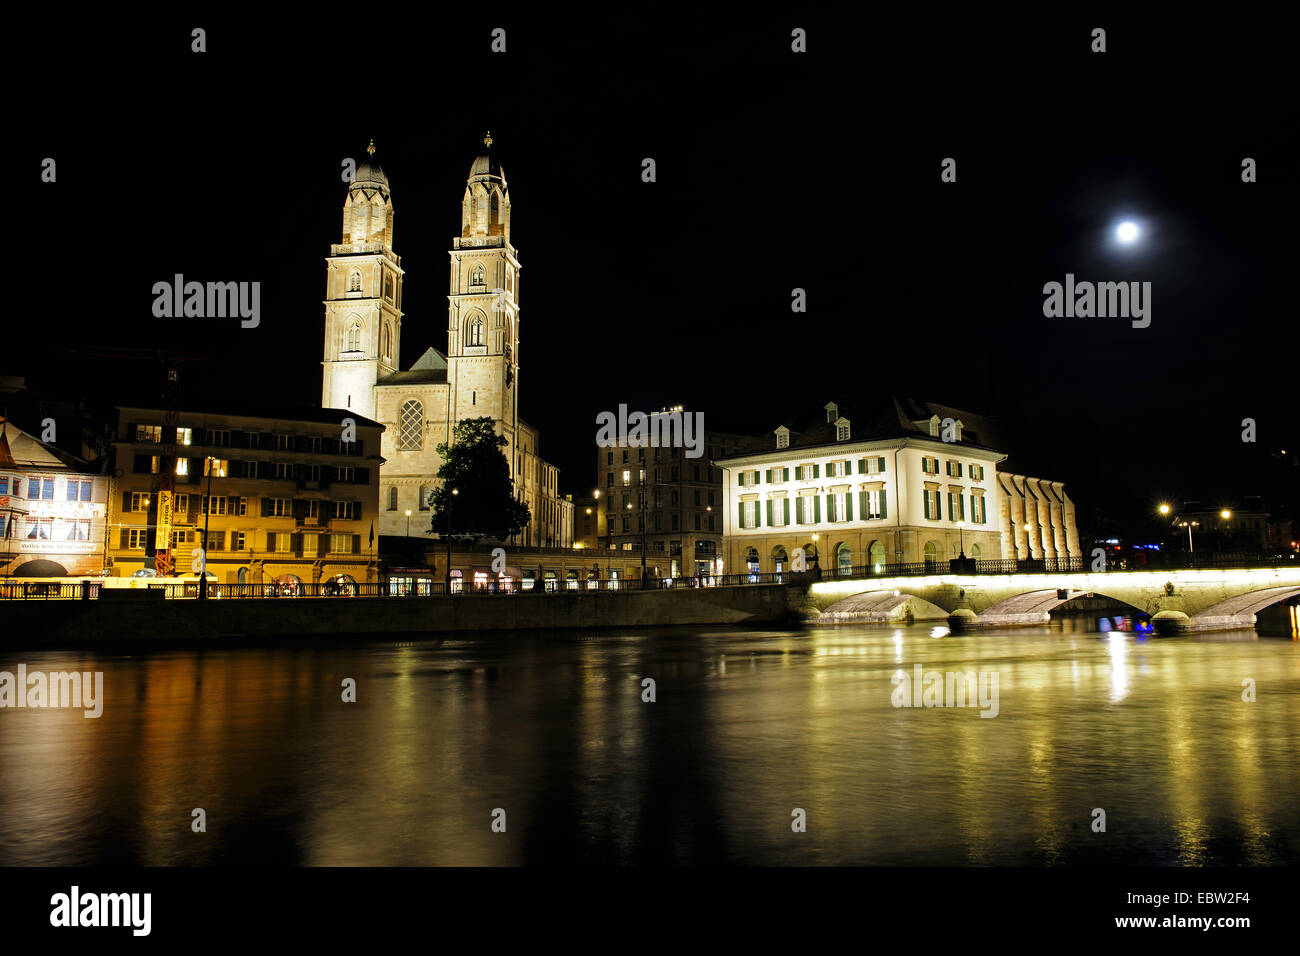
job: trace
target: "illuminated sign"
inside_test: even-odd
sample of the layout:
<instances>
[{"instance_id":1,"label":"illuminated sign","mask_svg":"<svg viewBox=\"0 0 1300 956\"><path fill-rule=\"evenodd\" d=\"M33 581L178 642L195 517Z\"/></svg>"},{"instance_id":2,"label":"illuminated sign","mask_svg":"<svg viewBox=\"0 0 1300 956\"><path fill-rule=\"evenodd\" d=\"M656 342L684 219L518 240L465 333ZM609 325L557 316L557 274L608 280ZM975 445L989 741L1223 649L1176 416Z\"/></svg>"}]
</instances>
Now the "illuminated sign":
<instances>
[{"instance_id":1,"label":"illuminated sign","mask_svg":"<svg viewBox=\"0 0 1300 956\"><path fill-rule=\"evenodd\" d=\"M172 528L173 508L173 493L168 490L159 490L158 495L158 503L157 520L154 546L156 551L164 551L170 549L170 540Z\"/></svg>"}]
</instances>

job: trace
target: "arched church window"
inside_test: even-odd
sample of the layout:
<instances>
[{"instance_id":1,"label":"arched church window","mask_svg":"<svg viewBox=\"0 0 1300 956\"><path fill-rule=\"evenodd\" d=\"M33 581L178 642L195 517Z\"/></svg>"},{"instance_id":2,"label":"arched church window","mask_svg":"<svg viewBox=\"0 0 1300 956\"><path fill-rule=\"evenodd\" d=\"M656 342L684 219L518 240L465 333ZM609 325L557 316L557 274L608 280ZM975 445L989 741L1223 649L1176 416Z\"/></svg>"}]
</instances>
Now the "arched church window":
<instances>
[{"instance_id":1,"label":"arched church window","mask_svg":"<svg viewBox=\"0 0 1300 956\"><path fill-rule=\"evenodd\" d=\"M385 323L383 327L381 349L381 355L384 360L391 360L391 323Z\"/></svg>"},{"instance_id":2,"label":"arched church window","mask_svg":"<svg viewBox=\"0 0 1300 956\"><path fill-rule=\"evenodd\" d=\"M484 332L483 323L481 316L476 315L469 322L466 345L471 346L479 346L483 345L483 336Z\"/></svg>"},{"instance_id":3,"label":"arched church window","mask_svg":"<svg viewBox=\"0 0 1300 956\"><path fill-rule=\"evenodd\" d=\"M358 323L354 321L346 331L345 336L344 351L360 351L361 347L361 329Z\"/></svg>"},{"instance_id":4,"label":"arched church window","mask_svg":"<svg viewBox=\"0 0 1300 956\"><path fill-rule=\"evenodd\" d=\"M390 301L393 299L393 280L392 276L386 274L384 278L384 297Z\"/></svg>"},{"instance_id":5,"label":"arched church window","mask_svg":"<svg viewBox=\"0 0 1300 956\"><path fill-rule=\"evenodd\" d=\"M424 485L420 487L419 506L419 510L424 511L430 510L432 504L433 494L433 490L430 486Z\"/></svg>"},{"instance_id":6,"label":"arched church window","mask_svg":"<svg viewBox=\"0 0 1300 956\"><path fill-rule=\"evenodd\" d=\"M398 507L398 489L394 486L389 489L387 510L392 511L396 511Z\"/></svg>"},{"instance_id":7,"label":"arched church window","mask_svg":"<svg viewBox=\"0 0 1300 956\"><path fill-rule=\"evenodd\" d=\"M362 284L361 273L358 271L352 271L349 282L349 291L354 292L359 292L362 288Z\"/></svg>"},{"instance_id":8,"label":"arched church window","mask_svg":"<svg viewBox=\"0 0 1300 956\"><path fill-rule=\"evenodd\" d=\"M402 406L400 414L398 448L404 450L417 450L422 448L423 424L423 412L422 403L417 400L408 400Z\"/></svg>"},{"instance_id":9,"label":"arched church window","mask_svg":"<svg viewBox=\"0 0 1300 956\"><path fill-rule=\"evenodd\" d=\"M484 275L485 275L483 267L480 265L475 267L472 274L472 284L476 286L484 285Z\"/></svg>"}]
</instances>

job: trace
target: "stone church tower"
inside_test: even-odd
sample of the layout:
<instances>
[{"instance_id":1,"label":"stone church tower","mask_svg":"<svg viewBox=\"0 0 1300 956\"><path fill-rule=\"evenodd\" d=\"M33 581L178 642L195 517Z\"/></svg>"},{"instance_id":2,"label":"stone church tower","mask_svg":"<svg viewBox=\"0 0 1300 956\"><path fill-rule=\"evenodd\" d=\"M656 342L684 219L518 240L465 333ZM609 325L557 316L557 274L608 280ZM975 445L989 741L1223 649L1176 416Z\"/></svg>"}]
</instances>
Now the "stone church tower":
<instances>
[{"instance_id":1,"label":"stone church tower","mask_svg":"<svg viewBox=\"0 0 1300 956\"><path fill-rule=\"evenodd\" d=\"M350 409L367 418L376 419L375 384L397 370L402 316L401 305L403 270L393 248L393 209L386 175L373 159L375 148L372 140L367 150L369 157L359 165L344 204L342 242L332 245L327 262L327 277L322 408Z\"/></svg>"},{"instance_id":2,"label":"stone church tower","mask_svg":"<svg viewBox=\"0 0 1300 956\"><path fill-rule=\"evenodd\" d=\"M462 233L453 240L448 304L448 378L453 421L486 415L498 420L500 432L507 438L512 477L519 481L518 456L510 453L517 443L518 419L518 279L520 267L510 239L511 204L505 174L491 153L491 134L484 138L484 150L473 162L462 201Z\"/></svg>"}]
</instances>

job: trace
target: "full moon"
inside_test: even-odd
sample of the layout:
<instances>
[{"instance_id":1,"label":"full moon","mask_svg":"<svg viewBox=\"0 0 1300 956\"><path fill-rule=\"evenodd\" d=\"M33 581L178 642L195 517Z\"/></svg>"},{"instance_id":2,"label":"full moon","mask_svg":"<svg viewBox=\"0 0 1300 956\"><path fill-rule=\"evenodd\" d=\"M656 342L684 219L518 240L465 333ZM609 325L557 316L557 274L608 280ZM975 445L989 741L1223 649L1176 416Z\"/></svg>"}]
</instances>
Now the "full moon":
<instances>
[{"instance_id":1,"label":"full moon","mask_svg":"<svg viewBox=\"0 0 1300 956\"><path fill-rule=\"evenodd\" d=\"M1136 240L1139 234L1139 230L1137 225L1131 221L1127 221L1122 223L1117 227L1116 234L1119 241L1123 243L1131 243Z\"/></svg>"}]
</instances>

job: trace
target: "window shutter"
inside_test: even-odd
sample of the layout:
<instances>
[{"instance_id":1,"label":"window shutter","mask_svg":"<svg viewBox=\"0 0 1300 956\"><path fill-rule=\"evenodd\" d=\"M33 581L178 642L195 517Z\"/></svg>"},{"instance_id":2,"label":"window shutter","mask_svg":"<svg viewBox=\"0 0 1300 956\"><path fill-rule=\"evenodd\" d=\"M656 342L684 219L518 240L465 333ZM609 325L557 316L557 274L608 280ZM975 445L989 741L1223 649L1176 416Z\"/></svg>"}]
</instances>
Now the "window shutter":
<instances>
[{"instance_id":1,"label":"window shutter","mask_svg":"<svg viewBox=\"0 0 1300 956\"><path fill-rule=\"evenodd\" d=\"M121 511L126 512L130 511L131 499L131 492L123 492Z\"/></svg>"},{"instance_id":2,"label":"window shutter","mask_svg":"<svg viewBox=\"0 0 1300 956\"><path fill-rule=\"evenodd\" d=\"M744 484L744 471L739 471L738 474L738 486L743 488Z\"/></svg>"},{"instance_id":3,"label":"window shutter","mask_svg":"<svg viewBox=\"0 0 1300 956\"><path fill-rule=\"evenodd\" d=\"M199 458L189 458L189 482L196 485L201 479L201 474L203 459Z\"/></svg>"},{"instance_id":4,"label":"window shutter","mask_svg":"<svg viewBox=\"0 0 1300 956\"><path fill-rule=\"evenodd\" d=\"M801 503L792 505L795 511L795 523L799 525L804 524L804 512ZM802 501L796 498L795 501Z\"/></svg>"},{"instance_id":5,"label":"window shutter","mask_svg":"<svg viewBox=\"0 0 1300 956\"><path fill-rule=\"evenodd\" d=\"M766 469L766 482L771 485L772 482L772 469Z\"/></svg>"},{"instance_id":6,"label":"window shutter","mask_svg":"<svg viewBox=\"0 0 1300 956\"><path fill-rule=\"evenodd\" d=\"M883 488L879 493L879 516L882 520L887 517L887 496L886 492Z\"/></svg>"},{"instance_id":7,"label":"window shutter","mask_svg":"<svg viewBox=\"0 0 1300 956\"><path fill-rule=\"evenodd\" d=\"M860 518L866 520L869 515L869 492L865 491L859 491L859 506Z\"/></svg>"},{"instance_id":8,"label":"window shutter","mask_svg":"<svg viewBox=\"0 0 1300 956\"><path fill-rule=\"evenodd\" d=\"M826 499L827 503L826 512L828 522L832 522L835 521L834 496L831 494L827 494Z\"/></svg>"},{"instance_id":9,"label":"window shutter","mask_svg":"<svg viewBox=\"0 0 1300 956\"><path fill-rule=\"evenodd\" d=\"M361 553L361 534L355 534L351 536L352 540L352 546L351 553L356 554Z\"/></svg>"},{"instance_id":10,"label":"window shutter","mask_svg":"<svg viewBox=\"0 0 1300 956\"><path fill-rule=\"evenodd\" d=\"M754 501L754 528L760 528L762 525L762 506L758 501Z\"/></svg>"},{"instance_id":11,"label":"window shutter","mask_svg":"<svg viewBox=\"0 0 1300 956\"><path fill-rule=\"evenodd\" d=\"M272 512L271 499L267 497L263 497L261 500L261 516L266 517L271 516Z\"/></svg>"},{"instance_id":12,"label":"window shutter","mask_svg":"<svg viewBox=\"0 0 1300 956\"><path fill-rule=\"evenodd\" d=\"M957 477L962 477L963 471L963 466L961 462L957 462Z\"/></svg>"},{"instance_id":13,"label":"window shutter","mask_svg":"<svg viewBox=\"0 0 1300 956\"><path fill-rule=\"evenodd\" d=\"M302 499L294 499L292 502L292 511L293 517L297 520L301 520L305 517L306 507L306 501Z\"/></svg>"},{"instance_id":14,"label":"window shutter","mask_svg":"<svg viewBox=\"0 0 1300 956\"><path fill-rule=\"evenodd\" d=\"M813 466L813 478L817 480L820 476L820 465L815 463Z\"/></svg>"},{"instance_id":15,"label":"window shutter","mask_svg":"<svg viewBox=\"0 0 1300 956\"><path fill-rule=\"evenodd\" d=\"M129 531L125 528L120 531L119 548L124 550L129 548Z\"/></svg>"},{"instance_id":16,"label":"window shutter","mask_svg":"<svg viewBox=\"0 0 1300 956\"><path fill-rule=\"evenodd\" d=\"M942 520L942 516L943 512L942 507L942 496L939 492L935 492L934 498L935 508L935 514L934 516L935 520Z\"/></svg>"},{"instance_id":17,"label":"window shutter","mask_svg":"<svg viewBox=\"0 0 1300 956\"><path fill-rule=\"evenodd\" d=\"M850 493L845 493L845 510L844 521L853 521L852 508L852 497Z\"/></svg>"},{"instance_id":18,"label":"window shutter","mask_svg":"<svg viewBox=\"0 0 1300 956\"><path fill-rule=\"evenodd\" d=\"M293 552L296 557L302 557L303 549L302 534L298 533L291 534L291 547Z\"/></svg>"},{"instance_id":19,"label":"window shutter","mask_svg":"<svg viewBox=\"0 0 1300 956\"><path fill-rule=\"evenodd\" d=\"M782 468L783 475L782 480L784 482L789 482L789 468Z\"/></svg>"},{"instance_id":20,"label":"window shutter","mask_svg":"<svg viewBox=\"0 0 1300 956\"><path fill-rule=\"evenodd\" d=\"M355 481L357 484L368 485L370 482L368 468L357 468L355 471Z\"/></svg>"},{"instance_id":21,"label":"window shutter","mask_svg":"<svg viewBox=\"0 0 1300 956\"><path fill-rule=\"evenodd\" d=\"M867 474L867 458L863 458L858 460L858 474Z\"/></svg>"},{"instance_id":22,"label":"window shutter","mask_svg":"<svg viewBox=\"0 0 1300 956\"><path fill-rule=\"evenodd\" d=\"M744 503L741 501L738 505L738 528L743 529L745 528L744 519Z\"/></svg>"},{"instance_id":23,"label":"window shutter","mask_svg":"<svg viewBox=\"0 0 1300 956\"><path fill-rule=\"evenodd\" d=\"M322 557L328 554L328 535L322 533L315 535L317 544L317 556Z\"/></svg>"},{"instance_id":24,"label":"window shutter","mask_svg":"<svg viewBox=\"0 0 1300 956\"><path fill-rule=\"evenodd\" d=\"M354 520L360 520L363 515L363 503L357 500L354 504Z\"/></svg>"},{"instance_id":25,"label":"window shutter","mask_svg":"<svg viewBox=\"0 0 1300 956\"><path fill-rule=\"evenodd\" d=\"M821 496L813 496L814 506L814 524L821 522L821 509L820 504L821 500Z\"/></svg>"},{"instance_id":26,"label":"window shutter","mask_svg":"<svg viewBox=\"0 0 1300 956\"><path fill-rule=\"evenodd\" d=\"M769 527L773 526L773 503L771 499L769 499L766 504L767 524Z\"/></svg>"}]
</instances>

